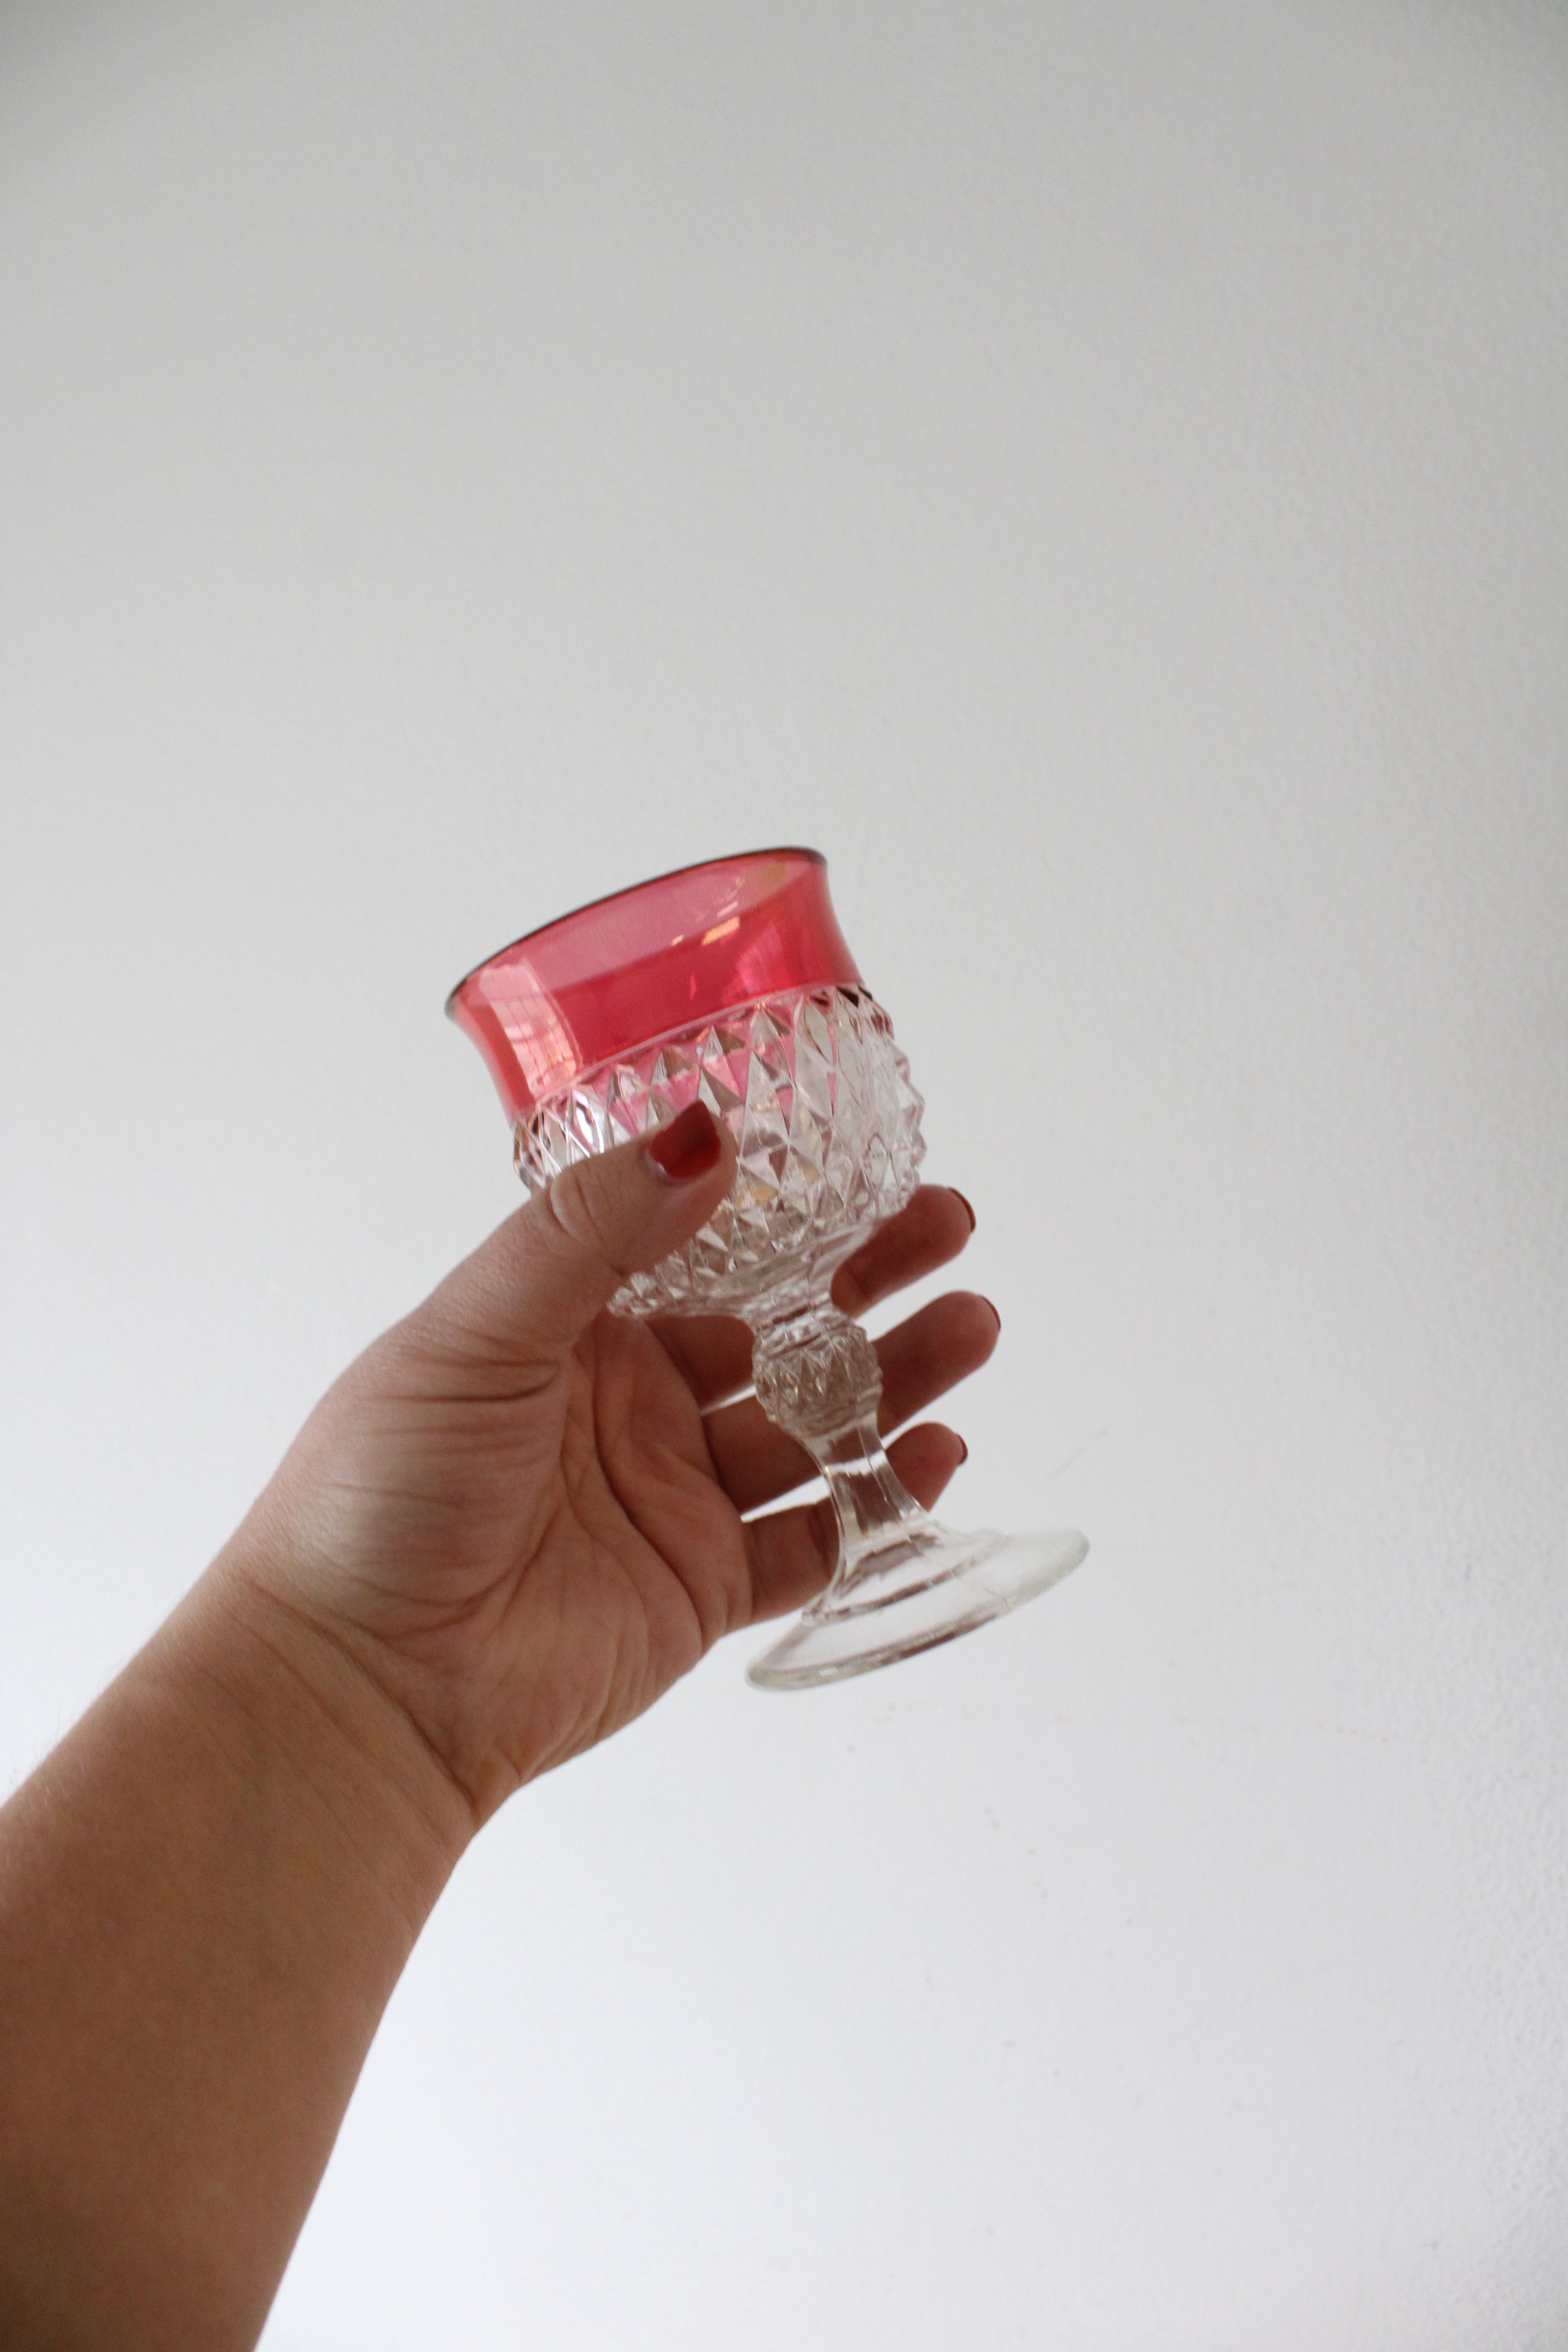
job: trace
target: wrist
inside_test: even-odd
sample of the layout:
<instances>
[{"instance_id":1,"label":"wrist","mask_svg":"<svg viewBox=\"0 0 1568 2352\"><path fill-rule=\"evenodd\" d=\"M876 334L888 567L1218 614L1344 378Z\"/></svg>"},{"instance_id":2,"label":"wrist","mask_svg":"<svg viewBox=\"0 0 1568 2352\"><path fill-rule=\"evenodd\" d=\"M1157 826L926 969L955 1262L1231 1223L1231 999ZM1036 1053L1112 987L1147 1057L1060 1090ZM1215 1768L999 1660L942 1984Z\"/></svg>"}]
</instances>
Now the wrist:
<instances>
[{"instance_id":1,"label":"wrist","mask_svg":"<svg viewBox=\"0 0 1568 2352\"><path fill-rule=\"evenodd\" d=\"M339 1847L405 1919L413 1940L474 1832L475 1822L465 1796L409 1714L374 1673L351 1631L333 1628L279 1591L231 1544L202 1578L157 1639L212 1729L246 1769L289 1789L324 1843Z\"/></svg>"}]
</instances>

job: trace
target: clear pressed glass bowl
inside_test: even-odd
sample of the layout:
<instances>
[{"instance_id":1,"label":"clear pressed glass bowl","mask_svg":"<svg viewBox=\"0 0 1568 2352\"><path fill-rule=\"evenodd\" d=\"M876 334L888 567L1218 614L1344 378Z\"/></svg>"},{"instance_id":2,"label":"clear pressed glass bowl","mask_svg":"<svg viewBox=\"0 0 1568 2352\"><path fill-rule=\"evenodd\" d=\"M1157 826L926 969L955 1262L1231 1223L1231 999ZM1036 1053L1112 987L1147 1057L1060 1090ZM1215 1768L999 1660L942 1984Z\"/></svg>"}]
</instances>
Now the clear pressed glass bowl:
<instances>
[{"instance_id":1,"label":"clear pressed glass bowl","mask_svg":"<svg viewBox=\"0 0 1568 2352\"><path fill-rule=\"evenodd\" d=\"M752 1328L755 1394L764 1412L809 1452L824 1476L839 1518L839 1558L827 1589L748 1670L754 1684L794 1689L866 1671L955 1637L1047 1589L1085 1556L1086 1539L1071 1529L1013 1535L951 1530L926 1513L896 1478L876 1429L881 1376L862 1328L830 1303L836 1268L912 1195L924 1150L919 1097L887 1014L866 988L837 928L819 854L788 847L715 860L655 879L562 918L489 958L454 990L447 1009L481 1049L513 1123L518 1173L534 1190L574 1161L648 1131L699 1099L731 1129L739 1151L734 1185L687 1247L629 1278L611 1304L626 1316L731 1313Z\"/></svg>"}]
</instances>

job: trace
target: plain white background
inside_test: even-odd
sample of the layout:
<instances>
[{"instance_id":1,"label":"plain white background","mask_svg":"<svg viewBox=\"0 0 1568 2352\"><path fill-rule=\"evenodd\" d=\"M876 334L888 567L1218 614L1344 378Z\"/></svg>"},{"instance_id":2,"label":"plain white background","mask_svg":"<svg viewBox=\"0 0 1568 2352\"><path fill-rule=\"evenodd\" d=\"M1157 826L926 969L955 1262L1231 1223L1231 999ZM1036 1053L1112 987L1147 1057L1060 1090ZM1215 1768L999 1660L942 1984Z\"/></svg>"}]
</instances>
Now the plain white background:
<instances>
[{"instance_id":1,"label":"plain white background","mask_svg":"<svg viewBox=\"0 0 1568 2352\"><path fill-rule=\"evenodd\" d=\"M265 2340L268 2352L1554 2352L1568 2340L1568 26L1530 5L724 5L363 0L312 7L10 7L0 20L0 732L4 1076L0 1767L20 1776L200 1571L333 1372L514 1203L507 1132L479 1062L439 1012L460 971L536 920L654 869L782 837L825 849L845 927L928 1095L929 1169L977 1203L965 1277L998 1301L1003 1344L952 1411L972 1446L953 1518L1086 1528L1088 1564L1023 1616L899 1670L805 1698L753 1695L732 1643L633 1730L516 1801L465 1862L394 2001Z\"/></svg>"}]
</instances>

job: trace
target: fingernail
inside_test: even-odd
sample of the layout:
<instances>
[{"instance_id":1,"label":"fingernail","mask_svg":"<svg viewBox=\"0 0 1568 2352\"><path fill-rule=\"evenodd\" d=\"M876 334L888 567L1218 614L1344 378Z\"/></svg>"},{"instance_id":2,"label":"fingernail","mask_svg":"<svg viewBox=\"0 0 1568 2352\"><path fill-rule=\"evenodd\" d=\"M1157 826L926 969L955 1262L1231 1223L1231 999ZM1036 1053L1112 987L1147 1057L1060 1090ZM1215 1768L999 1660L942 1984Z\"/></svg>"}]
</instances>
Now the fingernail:
<instances>
[{"instance_id":1,"label":"fingernail","mask_svg":"<svg viewBox=\"0 0 1568 2352\"><path fill-rule=\"evenodd\" d=\"M961 1448L960 1467L969 1459L969 1450L966 1444L960 1435L957 1439Z\"/></svg>"},{"instance_id":2,"label":"fingernail","mask_svg":"<svg viewBox=\"0 0 1568 2352\"><path fill-rule=\"evenodd\" d=\"M995 1318L998 1333L1002 1327L1002 1318L999 1312L994 1304L989 1297L985 1297L982 1295L984 1303L989 1309Z\"/></svg>"},{"instance_id":3,"label":"fingernail","mask_svg":"<svg viewBox=\"0 0 1568 2352\"><path fill-rule=\"evenodd\" d=\"M957 1200L961 1202L969 1219L971 1233L975 1230L977 1222L974 1210L967 1198L954 1188L950 1188Z\"/></svg>"},{"instance_id":4,"label":"fingernail","mask_svg":"<svg viewBox=\"0 0 1568 2352\"><path fill-rule=\"evenodd\" d=\"M711 1171L721 1155L721 1140L719 1128L704 1103L695 1102L658 1131L647 1146L647 1157L665 1181L689 1182Z\"/></svg>"}]
</instances>

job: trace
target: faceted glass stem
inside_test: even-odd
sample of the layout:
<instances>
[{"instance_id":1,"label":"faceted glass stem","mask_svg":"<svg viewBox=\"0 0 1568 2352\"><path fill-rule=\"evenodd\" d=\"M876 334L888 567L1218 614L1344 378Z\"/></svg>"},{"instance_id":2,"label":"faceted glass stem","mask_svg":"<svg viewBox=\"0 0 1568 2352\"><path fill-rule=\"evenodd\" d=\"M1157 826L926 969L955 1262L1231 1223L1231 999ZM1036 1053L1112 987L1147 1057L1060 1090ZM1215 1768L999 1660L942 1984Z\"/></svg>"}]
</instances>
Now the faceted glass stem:
<instances>
[{"instance_id":1,"label":"faceted glass stem","mask_svg":"<svg viewBox=\"0 0 1568 2352\"><path fill-rule=\"evenodd\" d=\"M1010 1537L993 1530L953 1531L928 1516L899 1481L879 1442L876 1416L881 1384L876 1352L861 1328L819 1295L803 1302L797 1296L786 1311L755 1331L752 1376L763 1410L807 1450L827 1483L841 1537L835 1573L826 1591L749 1669L750 1679L763 1687L795 1690L866 1672L963 1634L1047 1589L1082 1559L1087 1546L1077 1531L1058 1529Z\"/></svg>"},{"instance_id":2,"label":"faceted glass stem","mask_svg":"<svg viewBox=\"0 0 1568 2352\"><path fill-rule=\"evenodd\" d=\"M931 1523L927 1514L899 1479L882 1446L873 1415L824 1444L805 1440L825 1478L837 1515L840 1535L839 1560L833 1580L818 1606L828 1611L847 1599L852 1587L874 1567L884 1571L907 1555L912 1567Z\"/></svg>"},{"instance_id":3,"label":"faceted glass stem","mask_svg":"<svg viewBox=\"0 0 1568 2352\"><path fill-rule=\"evenodd\" d=\"M826 1480L837 1517L840 1538L837 1571L815 1610L825 1613L848 1602L852 1588L874 1569L896 1589L905 1581L897 1571L905 1565L918 1581L933 1523L896 1476L876 1427L882 1380L875 1350L860 1326L822 1297L756 1332L752 1373L759 1401L769 1416L807 1450Z\"/></svg>"}]
</instances>

